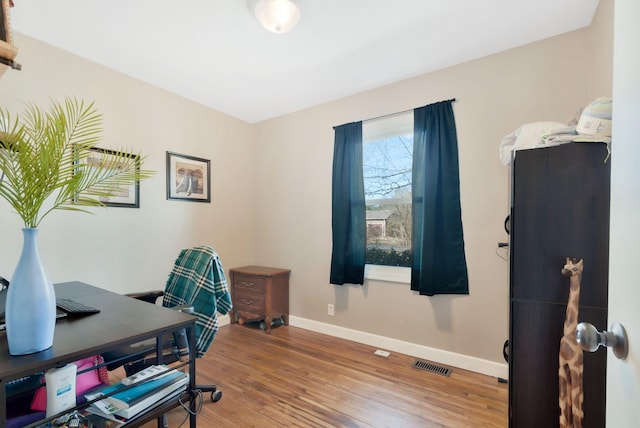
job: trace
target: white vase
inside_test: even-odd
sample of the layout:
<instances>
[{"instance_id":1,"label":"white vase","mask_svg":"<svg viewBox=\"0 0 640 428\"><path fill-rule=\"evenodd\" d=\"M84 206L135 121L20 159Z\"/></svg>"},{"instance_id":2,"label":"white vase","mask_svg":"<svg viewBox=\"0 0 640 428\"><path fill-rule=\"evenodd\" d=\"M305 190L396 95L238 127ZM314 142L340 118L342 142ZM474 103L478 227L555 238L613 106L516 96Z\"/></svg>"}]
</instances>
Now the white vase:
<instances>
[{"instance_id":1,"label":"white vase","mask_svg":"<svg viewBox=\"0 0 640 428\"><path fill-rule=\"evenodd\" d=\"M22 355L35 353L52 347L56 318L56 299L54 289L40 258L37 245L38 228L23 228L23 249L8 289L5 310L7 338L10 355Z\"/></svg>"}]
</instances>

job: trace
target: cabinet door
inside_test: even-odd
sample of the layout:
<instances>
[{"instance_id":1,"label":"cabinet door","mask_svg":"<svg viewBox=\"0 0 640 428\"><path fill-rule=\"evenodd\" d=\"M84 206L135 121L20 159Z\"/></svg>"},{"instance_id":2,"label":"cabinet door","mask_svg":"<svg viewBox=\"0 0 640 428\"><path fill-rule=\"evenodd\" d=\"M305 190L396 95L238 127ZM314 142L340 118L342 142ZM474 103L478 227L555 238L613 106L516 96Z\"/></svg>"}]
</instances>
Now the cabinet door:
<instances>
[{"instance_id":1,"label":"cabinet door","mask_svg":"<svg viewBox=\"0 0 640 428\"><path fill-rule=\"evenodd\" d=\"M515 428L557 427L559 422L559 382L558 377L560 340L563 334L566 305L527 301L514 301L511 308L512 314L512 338L510 345L509 407L510 411L510 427ZM584 353L584 371L583 375L584 397L584 428L599 428L605 426L606 352L605 348L600 348L596 353ZM598 308L580 307L580 320L587 320L595 325L606 325L607 310Z\"/></svg>"},{"instance_id":2,"label":"cabinet door","mask_svg":"<svg viewBox=\"0 0 640 428\"><path fill-rule=\"evenodd\" d=\"M581 305L603 308L607 308L607 294L609 241L610 161L603 163L607 155L606 146L601 143L573 143L549 148L518 151L514 161L513 174L511 228L511 297L517 299L543 301L566 304L568 294L568 282L559 275L567 257L583 258L584 264L580 301Z\"/></svg>"},{"instance_id":3,"label":"cabinet door","mask_svg":"<svg viewBox=\"0 0 640 428\"><path fill-rule=\"evenodd\" d=\"M558 355L569 292L569 279L560 275L567 256L584 259L584 269L581 284L579 321L589 322L601 328L607 327L607 306L609 242L609 205L610 161L604 162L607 156L606 146L601 143L572 143L554 147L521 151L517 152L513 166L511 209L510 314L510 368L509 387L510 427L528 427L557 426L559 418L558 389ZM594 354L584 353L584 427L604 427L606 364L606 352L602 349Z\"/></svg>"}]
</instances>

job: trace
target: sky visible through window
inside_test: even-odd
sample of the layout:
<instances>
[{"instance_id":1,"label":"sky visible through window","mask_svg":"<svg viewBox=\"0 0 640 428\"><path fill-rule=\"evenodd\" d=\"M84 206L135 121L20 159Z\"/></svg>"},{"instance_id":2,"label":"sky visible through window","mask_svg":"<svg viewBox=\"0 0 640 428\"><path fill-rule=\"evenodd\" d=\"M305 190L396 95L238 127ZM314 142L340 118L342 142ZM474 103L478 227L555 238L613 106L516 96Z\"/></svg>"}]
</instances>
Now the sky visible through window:
<instances>
[{"instance_id":1,"label":"sky visible through window","mask_svg":"<svg viewBox=\"0 0 640 428\"><path fill-rule=\"evenodd\" d=\"M391 137L367 140L363 145L363 167L365 194L367 209L367 241L366 264L398 266L411 266L411 193L413 134L391 136Z\"/></svg>"},{"instance_id":2,"label":"sky visible through window","mask_svg":"<svg viewBox=\"0 0 640 428\"><path fill-rule=\"evenodd\" d=\"M403 136L371 141L364 144L363 149L363 165L365 192L367 200L399 198L410 196L413 140L411 135Z\"/></svg>"}]
</instances>

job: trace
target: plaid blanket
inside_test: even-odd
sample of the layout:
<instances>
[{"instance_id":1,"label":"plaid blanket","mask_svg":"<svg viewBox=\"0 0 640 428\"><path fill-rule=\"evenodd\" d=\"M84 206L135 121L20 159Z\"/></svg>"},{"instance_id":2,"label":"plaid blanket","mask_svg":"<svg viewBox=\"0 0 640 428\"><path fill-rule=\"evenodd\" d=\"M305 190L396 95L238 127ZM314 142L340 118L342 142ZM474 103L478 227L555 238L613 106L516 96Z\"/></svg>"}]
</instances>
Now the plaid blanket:
<instances>
[{"instance_id":1,"label":"plaid blanket","mask_svg":"<svg viewBox=\"0 0 640 428\"><path fill-rule=\"evenodd\" d=\"M219 256L211 246L200 246L181 251L168 278L163 299L163 306L168 307L179 305L189 305L194 307L194 314L197 318L195 324L196 346L197 358L202 357L208 349L218 329L217 313L226 314L232 307L232 303L225 274Z\"/></svg>"}]
</instances>

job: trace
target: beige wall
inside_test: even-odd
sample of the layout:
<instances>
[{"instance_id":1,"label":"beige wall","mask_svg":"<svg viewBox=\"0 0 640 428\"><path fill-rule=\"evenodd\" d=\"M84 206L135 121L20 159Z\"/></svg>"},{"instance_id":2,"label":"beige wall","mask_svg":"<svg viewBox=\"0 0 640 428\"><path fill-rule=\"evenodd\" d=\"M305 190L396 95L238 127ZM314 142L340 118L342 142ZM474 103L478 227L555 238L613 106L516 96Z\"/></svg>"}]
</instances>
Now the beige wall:
<instances>
[{"instance_id":1,"label":"beige wall","mask_svg":"<svg viewBox=\"0 0 640 428\"><path fill-rule=\"evenodd\" d=\"M255 250L257 263L291 268L291 314L299 317L448 352L502 363L502 346L508 335L508 263L496 255L497 242L509 240L503 230L503 221L508 212L508 168L499 164L498 147L502 137L528 122L551 120L567 123L575 117L577 110L589 102L591 83L589 70L592 62L586 47L592 36L590 30L585 29L381 88L258 124L256 134L256 205ZM420 296L411 292L407 284L365 280L364 286L335 286L328 283L331 252L331 175L334 126L409 109L448 98L456 98L454 105L458 133L461 175L461 198L470 288L470 296ZM327 316L328 303L335 304L335 317Z\"/></svg>"},{"instance_id":2,"label":"beige wall","mask_svg":"<svg viewBox=\"0 0 640 428\"><path fill-rule=\"evenodd\" d=\"M589 99L592 100L598 97L605 96L612 96L613 76L613 45L614 33L613 29L614 13L614 0L601 0L589 30L589 39L587 52L590 57L589 66Z\"/></svg>"},{"instance_id":3,"label":"beige wall","mask_svg":"<svg viewBox=\"0 0 640 428\"><path fill-rule=\"evenodd\" d=\"M94 216L63 212L52 215L41 227L40 249L54 281L81 280L118 292L161 287L179 248L208 242L217 248L227 269L251 263L291 268L291 312L294 319L390 339L395 345L410 344L439 351L440 363L455 363L460 354L469 360L460 365L473 368L472 359L502 365L502 345L508 335L508 263L496 255L497 243L508 240L502 225L508 210L508 168L499 164L498 149L501 138L525 123L543 120L567 122L594 96L610 90L610 64L595 65L587 46L599 34L609 37L612 8L604 7L591 29L585 29L377 89L251 126L16 33L23 71L8 71L0 81L0 105L14 109L19 108L19 100L45 102L48 96L59 97L70 95L95 100L105 117L105 146L127 146L149 154L147 167L158 171L157 177L142 184L141 209L102 209ZM470 296L419 296L411 292L407 284L367 281L364 286L332 286L328 282L331 251L331 174L334 126L409 109L453 97L459 141L462 209L470 284ZM212 159L212 204L167 201L165 195L165 154L167 150ZM4 203L0 203L0 275L11 276L21 245L20 222ZM327 303L335 304L336 316L327 317ZM606 41L598 47L603 54L609 53Z\"/></svg>"},{"instance_id":4,"label":"beige wall","mask_svg":"<svg viewBox=\"0 0 640 428\"><path fill-rule=\"evenodd\" d=\"M41 225L39 241L41 255L54 282L79 280L119 292L163 288L170 269L180 249L193 245L212 244L228 265L246 264L253 260L253 228L254 202L252 197L254 178L250 167L242 167L253 160L253 131L250 125L131 78L20 34L15 34L15 42L21 51L17 59L22 65L22 71L8 70L0 81L0 105L13 111L21 111L21 102L35 102L46 105L49 98L61 99L67 95L95 102L104 119L105 132L102 147L126 147L149 155L145 167L157 171L155 178L141 183L141 209L103 208L94 210L96 215L68 212L57 212L47 217ZM178 152L211 160L212 178L212 204L166 200L165 151ZM21 221L2 200L0 204L0 275L11 277L22 245Z\"/></svg>"}]
</instances>

